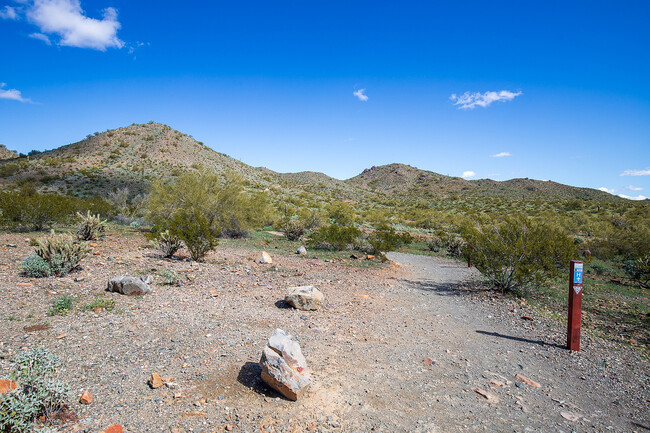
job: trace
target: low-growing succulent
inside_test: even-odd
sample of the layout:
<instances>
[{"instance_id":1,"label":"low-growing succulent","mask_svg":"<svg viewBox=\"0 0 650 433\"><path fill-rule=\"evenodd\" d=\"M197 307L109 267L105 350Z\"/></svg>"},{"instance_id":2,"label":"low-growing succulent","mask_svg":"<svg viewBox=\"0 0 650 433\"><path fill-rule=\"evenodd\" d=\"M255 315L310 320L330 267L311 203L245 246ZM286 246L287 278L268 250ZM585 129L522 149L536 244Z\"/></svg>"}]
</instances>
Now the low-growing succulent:
<instances>
[{"instance_id":1,"label":"low-growing succulent","mask_svg":"<svg viewBox=\"0 0 650 433\"><path fill-rule=\"evenodd\" d=\"M43 258L38 255L34 253L24 258L22 262L22 268L26 276L38 278L50 276L52 273L50 266Z\"/></svg>"},{"instance_id":2,"label":"low-growing succulent","mask_svg":"<svg viewBox=\"0 0 650 433\"><path fill-rule=\"evenodd\" d=\"M51 235L43 239L37 240L38 244L35 248L35 253L47 262L50 268L51 274L60 275L64 275L77 267L79 263L87 254L90 248L87 244L76 243L72 237L68 235L56 235L53 230Z\"/></svg>"}]
</instances>

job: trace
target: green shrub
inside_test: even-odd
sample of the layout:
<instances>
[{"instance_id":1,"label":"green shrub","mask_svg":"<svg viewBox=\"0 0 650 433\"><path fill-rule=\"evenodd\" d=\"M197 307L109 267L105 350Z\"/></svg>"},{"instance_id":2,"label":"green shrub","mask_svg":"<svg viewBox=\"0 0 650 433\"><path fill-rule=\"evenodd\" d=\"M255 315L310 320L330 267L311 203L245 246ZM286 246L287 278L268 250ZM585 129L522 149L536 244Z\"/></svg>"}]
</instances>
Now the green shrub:
<instances>
[{"instance_id":1,"label":"green shrub","mask_svg":"<svg viewBox=\"0 0 650 433\"><path fill-rule=\"evenodd\" d=\"M184 279L179 273L174 270L164 269L159 272L159 274L163 280L163 284L173 286L181 286Z\"/></svg>"},{"instance_id":2,"label":"green shrub","mask_svg":"<svg viewBox=\"0 0 650 433\"><path fill-rule=\"evenodd\" d=\"M386 261L387 259L384 253L386 252L393 251L403 245L412 243L412 238L410 234L406 232L402 233L397 233L394 228L385 224L382 224L370 235L368 240L372 248L372 253L378 255L382 261Z\"/></svg>"},{"instance_id":3,"label":"green shrub","mask_svg":"<svg viewBox=\"0 0 650 433\"><path fill-rule=\"evenodd\" d=\"M612 271L612 269L605 266L601 264L596 263L596 264L591 265L591 269L593 270L596 275L600 276L606 273L608 273Z\"/></svg>"},{"instance_id":4,"label":"green shrub","mask_svg":"<svg viewBox=\"0 0 650 433\"><path fill-rule=\"evenodd\" d=\"M360 230L354 227L347 227L334 224L331 224L320 228L313 233L309 242L310 245L316 248L341 251L353 247L358 238L361 234Z\"/></svg>"},{"instance_id":5,"label":"green shrub","mask_svg":"<svg viewBox=\"0 0 650 433\"><path fill-rule=\"evenodd\" d=\"M162 253L163 257L167 258L171 258L175 253L183 247L182 241L177 237L171 234L168 229L164 231L154 234L152 241L153 245Z\"/></svg>"},{"instance_id":6,"label":"green shrub","mask_svg":"<svg viewBox=\"0 0 650 433\"><path fill-rule=\"evenodd\" d=\"M27 257L23 259L22 266L23 271L27 276L37 278L46 277L51 275L52 271L49 265L43 258L38 255L34 253Z\"/></svg>"},{"instance_id":7,"label":"green shrub","mask_svg":"<svg viewBox=\"0 0 650 433\"><path fill-rule=\"evenodd\" d=\"M78 227L77 234L78 238L82 240L94 240L101 236L105 233L106 221L102 221L99 215L93 215L89 210L85 215L79 212L76 214L80 224Z\"/></svg>"},{"instance_id":8,"label":"green shrub","mask_svg":"<svg viewBox=\"0 0 650 433\"><path fill-rule=\"evenodd\" d=\"M305 226L303 222L299 220L295 219L289 219L284 223L282 227L282 231L287 239L291 241L295 241L300 240L304 236L305 232Z\"/></svg>"},{"instance_id":9,"label":"green shrub","mask_svg":"<svg viewBox=\"0 0 650 433\"><path fill-rule=\"evenodd\" d=\"M44 348L38 348L19 353L11 359L14 364L10 379L17 383L19 387L0 398L0 432L15 433L29 433L34 431L33 424L35 419L44 415L47 422L53 414L67 408L67 402L71 397L70 390L68 386L51 378L59 364L58 357L50 353Z\"/></svg>"},{"instance_id":10,"label":"green shrub","mask_svg":"<svg viewBox=\"0 0 650 433\"><path fill-rule=\"evenodd\" d=\"M576 250L571 238L559 228L547 224L539 223L524 217L504 217L499 223L484 221L476 225L463 226L462 232L471 249L471 257L474 264L491 282L495 287L505 291L542 284L550 277L559 276L560 270L567 268L570 260L576 256Z\"/></svg>"},{"instance_id":11,"label":"green shrub","mask_svg":"<svg viewBox=\"0 0 650 433\"><path fill-rule=\"evenodd\" d=\"M48 314L51 316L59 315L66 316L73 306L75 300L72 296L64 295L53 301L52 306Z\"/></svg>"},{"instance_id":12,"label":"green shrub","mask_svg":"<svg viewBox=\"0 0 650 433\"><path fill-rule=\"evenodd\" d=\"M90 248L88 245L76 243L72 237L68 235L56 235L53 230L50 236L43 239L37 240L38 244L35 248L35 253L47 262L51 270L51 274L58 275L64 275L77 268L80 262L87 254Z\"/></svg>"},{"instance_id":13,"label":"green shrub","mask_svg":"<svg viewBox=\"0 0 650 433\"><path fill-rule=\"evenodd\" d=\"M430 251L434 252L438 252L445 247L445 243L443 241L439 236L435 235L432 236L432 237L426 240L427 247Z\"/></svg>"},{"instance_id":14,"label":"green shrub","mask_svg":"<svg viewBox=\"0 0 650 433\"><path fill-rule=\"evenodd\" d=\"M650 287L650 254L647 254L642 257L636 259L632 259L625 261L624 265L624 269L627 274L633 279L637 281L643 287Z\"/></svg>"},{"instance_id":15,"label":"green shrub","mask_svg":"<svg viewBox=\"0 0 650 433\"><path fill-rule=\"evenodd\" d=\"M110 311L114 309L115 305L115 300L109 298L105 298L102 296L98 296L91 302L83 306L83 310L85 311L97 309L104 309Z\"/></svg>"},{"instance_id":16,"label":"green shrub","mask_svg":"<svg viewBox=\"0 0 650 433\"><path fill-rule=\"evenodd\" d=\"M148 219L155 225L157 231L168 230L170 234L182 240L190 252L192 260L200 260L218 245L218 238L223 230L234 230L247 229L260 223L266 213L268 205L265 196L258 194L252 195L244 193L241 179L232 174L227 174L223 183L216 174L203 171L196 173L186 173L169 183L158 182L153 185L147 206L149 213Z\"/></svg>"}]
</instances>

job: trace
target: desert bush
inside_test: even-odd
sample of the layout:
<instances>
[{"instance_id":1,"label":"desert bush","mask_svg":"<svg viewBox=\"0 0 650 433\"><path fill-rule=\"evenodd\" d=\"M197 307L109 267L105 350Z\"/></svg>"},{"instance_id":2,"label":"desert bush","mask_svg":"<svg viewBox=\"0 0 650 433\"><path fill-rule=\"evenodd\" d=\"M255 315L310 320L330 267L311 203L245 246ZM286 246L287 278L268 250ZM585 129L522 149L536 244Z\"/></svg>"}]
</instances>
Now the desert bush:
<instances>
[{"instance_id":1,"label":"desert bush","mask_svg":"<svg viewBox=\"0 0 650 433\"><path fill-rule=\"evenodd\" d=\"M89 210L85 215L77 211L77 217L79 221L79 225L77 231L77 235L79 239L88 241L89 240L94 240L101 236L105 233L106 221L101 220L100 215L93 215Z\"/></svg>"},{"instance_id":2,"label":"desert bush","mask_svg":"<svg viewBox=\"0 0 650 433\"><path fill-rule=\"evenodd\" d=\"M160 277L163 279L163 285L177 286L181 286L184 279L179 273L174 270L168 269L164 269L159 272Z\"/></svg>"},{"instance_id":3,"label":"desert bush","mask_svg":"<svg viewBox=\"0 0 650 433\"><path fill-rule=\"evenodd\" d=\"M313 233L308 243L313 247L318 248L341 251L353 247L358 238L361 234L360 230L354 227L348 227L335 224L331 224L320 228Z\"/></svg>"},{"instance_id":4,"label":"desert bush","mask_svg":"<svg viewBox=\"0 0 650 433\"><path fill-rule=\"evenodd\" d=\"M650 254L647 254L642 257L635 259L630 259L624 262L624 269L627 274L633 279L637 281L641 286L646 288L650 287Z\"/></svg>"},{"instance_id":5,"label":"desert bush","mask_svg":"<svg viewBox=\"0 0 650 433\"><path fill-rule=\"evenodd\" d=\"M331 223L341 226L349 226L353 225L356 219L355 211L350 204L343 202L335 202L328 205L327 210L327 216Z\"/></svg>"},{"instance_id":6,"label":"desert bush","mask_svg":"<svg viewBox=\"0 0 650 433\"><path fill-rule=\"evenodd\" d=\"M59 364L58 358L43 347L22 352L11 358L13 365L13 370L9 378L19 384L18 388L4 395L0 400L0 432L7 433L29 433L34 431L33 424L38 417L44 416L47 421L53 414L66 408L67 402L71 397L69 386L55 380L53 376Z\"/></svg>"},{"instance_id":7,"label":"desert bush","mask_svg":"<svg viewBox=\"0 0 650 433\"><path fill-rule=\"evenodd\" d=\"M177 237L171 234L168 229L154 234L154 238L152 240L153 245L162 253L163 257L167 258L171 258L175 253L183 247L182 241Z\"/></svg>"},{"instance_id":8,"label":"desert bush","mask_svg":"<svg viewBox=\"0 0 650 433\"><path fill-rule=\"evenodd\" d=\"M287 239L291 241L295 241L300 240L304 236L305 232L305 227L304 223L300 220L296 219L289 219L284 222L282 227L282 231Z\"/></svg>"},{"instance_id":9,"label":"desert bush","mask_svg":"<svg viewBox=\"0 0 650 433\"><path fill-rule=\"evenodd\" d=\"M53 230L50 236L43 239L37 240L38 244L35 248L35 253L43 259L48 265L50 269L50 274L59 275L65 275L77 267L82 259L86 256L90 248L88 245L75 242L71 235L56 235Z\"/></svg>"},{"instance_id":10,"label":"desert bush","mask_svg":"<svg viewBox=\"0 0 650 433\"><path fill-rule=\"evenodd\" d=\"M48 314L51 316L59 315L66 316L73 306L75 300L72 296L64 295L52 301L52 305Z\"/></svg>"},{"instance_id":11,"label":"desert bush","mask_svg":"<svg viewBox=\"0 0 650 433\"><path fill-rule=\"evenodd\" d=\"M205 171L194 173L185 173L169 183L154 183L147 205L150 220L158 231L168 230L170 234L182 240L190 252L192 260L200 260L210 251L218 245L218 238L223 230L243 228L247 229L256 225L263 219L267 206L266 197L259 194L246 194L243 190L241 178L231 174L227 174L223 183L216 174Z\"/></svg>"},{"instance_id":12,"label":"desert bush","mask_svg":"<svg viewBox=\"0 0 650 433\"><path fill-rule=\"evenodd\" d=\"M447 237L446 246L447 253L451 256L457 258L463 256L465 249L467 245L466 241L459 235L451 235Z\"/></svg>"},{"instance_id":13,"label":"desert bush","mask_svg":"<svg viewBox=\"0 0 650 433\"><path fill-rule=\"evenodd\" d=\"M381 224L372 232L368 238L368 241L372 248L371 252L379 257L383 261L388 260L384 253L392 251L403 245L412 243L412 238L410 234L406 232L401 233L397 233L394 228L386 224Z\"/></svg>"},{"instance_id":14,"label":"desert bush","mask_svg":"<svg viewBox=\"0 0 650 433\"><path fill-rule=\"evenodd\" d=\"M433 235L432 237L426 240L427 247L430 251L434 252L438 252L446 246L445 242L437 235Z\"/></svg>"},{"instance_id":15,"label":"desert bush","mask_svg":"<svg viewBox=\"0 0 650 433\"><path fill-rule=\"evenodd\" d=\"M560 270L566 269L570 261L576 254L575 247L570 236L552 225L536 222L525 217L505 217L498 223L485 220L475 225L467 225L462 228L463 237L471 246L471 257L476 268L484 274L496 288L506 291L542 284L549 278L559 275Z\"/></svg>"},{"instance_id":16,"label":"desert bush","mask_svg":"<svg viewBox=\"0 0 650 433\"><path fill-rule=\"evenodd\" d=\"M51 275L52 273L51 269L49 265L43 258L38 255L34 253L24 258L22 262L22 267L23 271L27 276L37 278L46 277Z\"/></svg>"},{"instance_id":17,"label":"desert bush","mask_svg":"<svg viewBox=\"0 0 650 433\"><path fill-rule=\"evenodd\" d=\"M593 270L596 275L600 276L606 273L608 273L612 271L612 269L605 266L601 264L596 263L596 264L591 265L591 269Z\"/></svg>"}]
</instances>

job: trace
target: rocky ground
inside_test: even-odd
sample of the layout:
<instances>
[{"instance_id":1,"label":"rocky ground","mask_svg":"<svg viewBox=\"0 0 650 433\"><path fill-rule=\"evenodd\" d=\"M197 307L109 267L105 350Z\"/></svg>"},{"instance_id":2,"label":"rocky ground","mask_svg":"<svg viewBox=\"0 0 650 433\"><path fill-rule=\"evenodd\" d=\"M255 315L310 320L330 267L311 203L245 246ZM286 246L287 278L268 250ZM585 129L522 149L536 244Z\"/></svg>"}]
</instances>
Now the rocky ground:
<instances>
[{"instance_id":1,"label":"rocky ground","mask_svg":"<svg viewBox=\"0 0 650 433\"><path fill-rule=\"evenodd\" d=\"M0 238L0 375L6 375L10 369L9 356L25 348L45 346L65 361L58 375L80 396L84 390L94 395L91 405L71 404L79 420L61 426L62 431L98 432L113 424L123 424L125 432L203 432L226 431L255 432L364 432L368 431L401 432L508 431L519 432L648 431L650 427L650 383L648 362L634 352L588 335L583 337L581 353L566 351L564 324L541 318L525 305L479 287L476 273L456 261L392 253L390 266L366 269L315 259L311 250L306 257L273 255L273 265L254 263L259 252L220 248L203 263L160 259L142 237L112 234L97 243L81 270L62 278L31 279L19 275L21 260L31 252L24 235L2 234ZM300 343L315 380L307 393L297 403L285 399L260 381L259 357L269 337L277 327L289 332ZM125 275L153 275L153 293L140 298L103 292L110 277ZM312 284L325 294L325 308L308 312L291 309L282 300L288 287ZM76 296L75 307L65 316L47 316L53 300L62 295ZM114 310L83 310L97 295L115 300ZM149 388L147 381L152 373L174 378L175 387ZM164 269L176 271L184 280L181 286L164 285L160 274Z\"/></svg>"}]
</instances>

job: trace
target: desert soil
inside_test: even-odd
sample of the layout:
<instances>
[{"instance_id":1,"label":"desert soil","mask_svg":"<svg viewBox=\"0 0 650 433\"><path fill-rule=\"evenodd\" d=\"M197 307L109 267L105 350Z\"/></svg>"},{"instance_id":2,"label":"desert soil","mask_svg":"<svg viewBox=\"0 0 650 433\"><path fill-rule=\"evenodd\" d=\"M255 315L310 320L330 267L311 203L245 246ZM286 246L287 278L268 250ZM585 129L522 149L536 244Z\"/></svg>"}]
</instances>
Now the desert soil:
<instances>
[{"instance_id":1,"label":"desert soil","mask_svg":"<svg viewBox=\"0 0 650 433\"><path fill-rule=\"evenodd\" d=\"M19 275L21 260L31 252L24 235L2 234L0 262L0 375L8 375L11 355L25 348L44 346L62 358L59 378L71 386L76 397L71 407L80 420L60 426L62 431L98 432L113 424L123 424L125 432L303 432L471 432L642 432L650 430L650 386L648 362L630 348L615 346L595 336L583 335L581 352L566 351L564 324L541 317L526 305L481 287L478 273L459 262L438 258L391 253L392 264L383 268L363 269L313 258L319 254L310 250L307 257L274 255L272 266L253 262L260 252L220 248L203 263L160 259L141 237L112 234L98 242L80 270L61 278L32 279ZM288 331L301 345L315 379L307 394L297 402L288 401L260 381L259 355L275 327ZM153 293L140 298L103 292L108 278L125 274L154 276ZM282 300L287 287L312 284L325 294L325 308L311 312L292 310ZM47 316L53 300L63 295L76 296L77 303L67 316ZM82 306L101 296L115 300L115 310L83 311ZM180 287L164 285L158 274L163 269L175 270L186 279ZM177 387L149 388L147 380L152 373L174 378ZM76 403L83 390L93 394L93 402L87 406Z\"/></svg>"}]
</instances>

